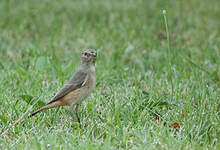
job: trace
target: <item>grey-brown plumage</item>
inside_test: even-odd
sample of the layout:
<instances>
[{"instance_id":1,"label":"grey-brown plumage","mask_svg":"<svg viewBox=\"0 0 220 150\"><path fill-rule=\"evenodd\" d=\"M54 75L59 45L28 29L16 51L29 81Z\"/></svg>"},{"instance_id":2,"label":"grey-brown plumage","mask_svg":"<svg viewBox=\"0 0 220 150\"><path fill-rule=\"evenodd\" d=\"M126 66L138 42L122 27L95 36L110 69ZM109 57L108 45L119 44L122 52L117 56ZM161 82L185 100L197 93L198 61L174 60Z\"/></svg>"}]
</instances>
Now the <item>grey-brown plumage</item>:
<instances>
[{"instance_id":1,"label":"grey-brown plumage","mask_svg":"<svg viewBox=\"0 0 220 150\"><path fill-rule=\"evenodd\" d=\"M48 104L42 107L30 115L30 116L34 116L35 115L39 112L43 110L59 106L63 106L68 105L70 106L70 112L72 117L73 117L72 107L76 104L76 109L75 113L77 117L79 124L80 122L78 115L78 110L79 102L80 102L86 98L92 91L94 89L96 80L95 67L96 55L96 51L95 51L91 49L86 49L88 50L83 51L80 65L74 74L70 79L63 87Z\"/></svg>"},{"instance_id":2,"label":"grey-brown plumage","mask_svg":"<svg viewBox=\"0 0 220 150\"><path fill-rule=\"evenodd\" d=\"M67 84L64 85L64 86L48 104L52 103L57 100L58 100L70 92L75 90L81 87L82 85L85 81L87 74L87 73L80 70L79 71L75 73L67 83Z\"/></svg>"}]
</instances>

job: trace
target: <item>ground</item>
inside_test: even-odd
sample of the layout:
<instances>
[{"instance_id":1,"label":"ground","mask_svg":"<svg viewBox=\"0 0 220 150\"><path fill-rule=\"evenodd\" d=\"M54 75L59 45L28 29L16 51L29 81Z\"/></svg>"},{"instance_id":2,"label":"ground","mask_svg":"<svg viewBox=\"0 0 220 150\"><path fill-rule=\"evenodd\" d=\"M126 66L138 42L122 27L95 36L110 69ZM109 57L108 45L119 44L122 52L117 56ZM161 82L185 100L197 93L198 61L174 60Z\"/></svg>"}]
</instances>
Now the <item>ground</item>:
<instances>
[{"instance_id":1,"label":"ground","mask_svg":"<svg viewBox=\"0 0 220 150\"><path fill-rule=\"evenodd\" d=\"M208 1L156 0L78 0L72 1L26 0L22 1L8 0L1 0L0 5L0 129L0 149L220 149L220 45L220 17L219 0ZM79 63L79 59L82 49L92 48L97 50L98 54L96 67L97 77L96 89L89 98L80 105L79 112L81 120L81 129L76 119L72 120L67 107L60 108L44 111L32 118L28 118L31 112L48 102L74 72ZM167 10L164 17L163 10ZM166 39L169 33L169 40Z\"/></svg>"}]
</instances>

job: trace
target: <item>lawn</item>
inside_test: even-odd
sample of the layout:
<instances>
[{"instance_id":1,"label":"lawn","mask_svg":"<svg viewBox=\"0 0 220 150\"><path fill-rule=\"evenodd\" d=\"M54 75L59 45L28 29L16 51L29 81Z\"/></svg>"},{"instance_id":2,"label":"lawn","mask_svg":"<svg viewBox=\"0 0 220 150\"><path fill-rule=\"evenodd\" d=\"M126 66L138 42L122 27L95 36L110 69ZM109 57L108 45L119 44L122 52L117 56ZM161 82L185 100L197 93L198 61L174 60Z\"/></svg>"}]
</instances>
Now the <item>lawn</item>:
<instances>
[{"instance_id":1,"label":"lawn","mask_svg":"<svg viewBox=\"0 0 220 150\"><path fill-rule=\"evenodd\" d=\"M12 0L0 0L0 138L0 149L146 149L220 149L220 18L219 0L208 1L204 0L99 0L67 0L63 1L33 0L16 1ZM68 107L56 108L42 112L32 118L27 118L33 111L47 103L72 75L79 64L82 49L91 48L96 49L98 54L96 66L97 81L95 90L89 98L79 106L79 115L81 119L81 129L76 119L71 118ZM167 19L167 29L164 17ZM163 16L163 9L167 12ZM169 34L169 41L166 35Z\"/></svg>"}]
</instances>

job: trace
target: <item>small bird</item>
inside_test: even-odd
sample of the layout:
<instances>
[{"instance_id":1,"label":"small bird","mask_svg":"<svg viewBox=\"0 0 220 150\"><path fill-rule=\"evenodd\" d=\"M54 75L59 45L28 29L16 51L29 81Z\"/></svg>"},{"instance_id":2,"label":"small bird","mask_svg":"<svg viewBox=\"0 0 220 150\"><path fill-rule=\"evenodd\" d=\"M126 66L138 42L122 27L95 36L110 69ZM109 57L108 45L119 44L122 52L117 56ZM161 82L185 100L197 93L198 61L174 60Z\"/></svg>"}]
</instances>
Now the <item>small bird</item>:
<instances>
[{"instance_id":1,"label":"small bird","mask_svg":"<svg viewBox=\"0 0 220 150\"><path fill-rule=\"evenodd\" d=\"M91 93L95 87L96 80L95 65L96 58L97 54L95 50L91 49L87 49L82 52L81 61L79 66L75 73L63 87L48 104L40 108L31 114L30 117L31 117L44 110L60 106L66 106L66 105L70 106L70 114L72 118L74 117L73 110L74 105L76 105L75 112L77 119L80 125L80 119L78 116L78 111L79 103L91 94Z\"/></svg>"}]
</instances>

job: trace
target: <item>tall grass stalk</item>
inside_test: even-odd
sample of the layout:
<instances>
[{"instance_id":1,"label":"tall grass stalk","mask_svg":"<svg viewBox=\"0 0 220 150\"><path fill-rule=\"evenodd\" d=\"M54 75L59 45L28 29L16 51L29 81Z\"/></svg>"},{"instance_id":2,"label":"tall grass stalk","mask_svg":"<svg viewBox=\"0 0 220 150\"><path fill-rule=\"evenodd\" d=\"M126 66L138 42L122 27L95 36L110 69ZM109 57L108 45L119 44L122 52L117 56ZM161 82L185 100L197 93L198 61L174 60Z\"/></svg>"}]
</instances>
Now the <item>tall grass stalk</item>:
<instances>
[{"instance_id":1,"label":"tall grass stalk","mask_svg":"<svg viewBox=\"0 0 220 150\"><path fill-rule=\"evenodd\" d=\"M171 94L173 99L173 92L174 88L173 83L172 77L173 79L172 68L172 60L171 51L170 44L169 31L167 19L166 14L167 14L166 10L163 10L163 14L165 27L167 40L167 52L169 67L168 65L169 70L168 75L168 79L171 84L172 88L172 92Z\"/></svg>"}]
</instances>

